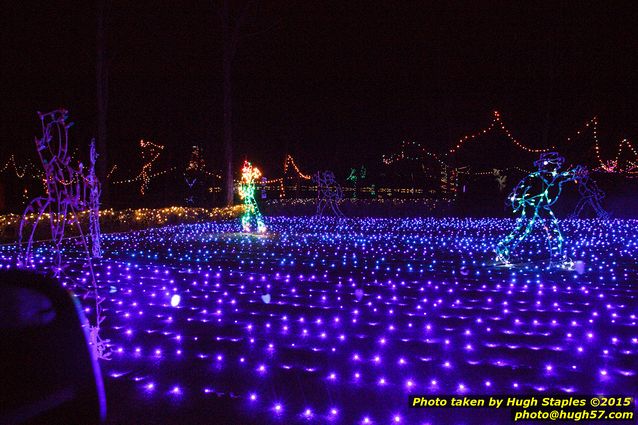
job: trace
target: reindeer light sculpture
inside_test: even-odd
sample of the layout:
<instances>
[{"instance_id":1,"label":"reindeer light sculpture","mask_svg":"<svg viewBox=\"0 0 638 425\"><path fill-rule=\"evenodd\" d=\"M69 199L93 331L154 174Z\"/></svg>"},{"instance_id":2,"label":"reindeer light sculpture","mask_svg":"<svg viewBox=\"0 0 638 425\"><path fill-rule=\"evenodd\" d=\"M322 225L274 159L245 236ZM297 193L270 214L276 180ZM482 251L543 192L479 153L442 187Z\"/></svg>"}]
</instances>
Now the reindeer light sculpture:
<instances>
[{"instance_id":1,"label":"reindeer light sculpture","mask_svg":"<svg viewBox=\"0 0 638 425\"><path fill-rule=\"evenodd\" d=\"M33 267L33 243L37 227L43 217L48 215L55 256L53 270L56 277L60 276L63 270L62 259L62 245L68 220L69 225L76 225L80 243L84 249L91 278L92 290L95 300L95 326L89 326L90 342L98 358L109 359L108 340L101 339L99 335L100 325L103 321L101 303L105 300L98 294L98 287L93 268L92 258L101 258L99 211L100 184L95 172L95 164L97 157L94 140L91 142L90 159L90 168L85 176L82 162L75 169L71 164L71 159L68 153L68 130L73 124L67 122L68 113L64 108L47 113L38 113L41 123L43 136L35 139L36 148L44 170L44 181L47 195L37 197L28 203L20 222L18 240L19 252L18 265L22 267ZM79 212L89 210L89 222L91 245L90 251L80 223ZM27 242L22 243L31 218L33 219Z\"/></svg>"}]
</instances>

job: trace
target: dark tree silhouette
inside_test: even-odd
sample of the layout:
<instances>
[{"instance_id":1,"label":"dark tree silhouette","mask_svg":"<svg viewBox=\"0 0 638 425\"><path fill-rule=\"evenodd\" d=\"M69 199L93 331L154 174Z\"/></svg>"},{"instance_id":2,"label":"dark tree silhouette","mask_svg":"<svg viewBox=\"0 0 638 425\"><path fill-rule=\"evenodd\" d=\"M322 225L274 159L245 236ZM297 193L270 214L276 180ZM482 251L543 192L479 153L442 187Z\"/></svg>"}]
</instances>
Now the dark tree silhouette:
<instances>
[{"instance_id":1,"label":"dark tree silhouette","mask_svg":"<svg viewBox=\"0 0 638 425\"><path fill-rule=\"evenodd\" d=\"M109 0L97 0L97 21L96 44L96 70L97 124L97 149L99 156L97 162L97 174L98 178L102 183L102 196L101 202L106 203L109 199L109 187L106 180L108 159L107 150L107 120L108 98L108 74L107 51L106 28L106 17Z\"/></svg>"},{"instance_id":2,"label":"dark tree silhouette","mask_svg":"<svg viewBox=\"0 0 638 425\"><path fill-rule=\"evenodd\" d=\"M233 183L233 168L232 117L232 65L236 52L240 34L240 30L245 19L252 0L244 2L242 9L235 18L231 17L230 6L230 0L222 0L222 8L223 52L223 132L224 158L224 185L225 201L226 205L232 205L234 196Z\"/></svg>"},{"instance_id":3,"label":"dark tree silhouette","mask_svg":"<svg viewBox=\"0 0 638 425\"><path fill-rule=\"evenodd\" d=\"M250 11L256 9L257 0L222 0L221 14L223 38L223 131L224 157L224 185L225 201L227 205L231 205L234 199L233 182L233 148L232 135L233 123L232 116L233 104L232 77L233 63L240 38L258 35L271 30L280 24L278 20L269 26L249 34L241 33L244 27Z\"/></svg>"}]
</instances>

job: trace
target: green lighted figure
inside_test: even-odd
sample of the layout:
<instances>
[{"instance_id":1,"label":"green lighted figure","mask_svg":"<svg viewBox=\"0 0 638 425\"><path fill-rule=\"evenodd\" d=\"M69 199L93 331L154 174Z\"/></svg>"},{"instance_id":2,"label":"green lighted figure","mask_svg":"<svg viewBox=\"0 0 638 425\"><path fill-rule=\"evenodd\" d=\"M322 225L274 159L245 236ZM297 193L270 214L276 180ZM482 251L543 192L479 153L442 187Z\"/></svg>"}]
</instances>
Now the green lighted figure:
<instances>
[{"instance_id":1,"label":"green lighted figure","mask_svg":"<svg viewBox=\"0 0 638 425\"><path fill-rule=\"evenodd\" d=\"M538 171L533 172L520 181L509 196L508 201L512 206L514 213L519 214L514 230L496 245L496 261L506 264L510 264L510 256L512 252L533 230L536 223L541 224L547 236L551 257L550 266L563 267L569 263L563 253L563 238L558 221L551 208L558 199L561 193L563 184L575 180L585 173L586 169L582 166L577 166L570 170L560 171L565 159L555 152L542 153L540 159L533 164L538 167Z\"/></svg>"},{"instance_id":2,"label":"green lighted figure","mask_svg":"<svg viewBox=\"0 0 638 425\"><path fill-rule=\"evenodd\" d=\"M242 175L239 187L239 197L244 201L245 210L241 219L242 227L244 232L250 232L251 228L251 221L254 219L256 223L258 233L264 233L266 229L262 216L258 208L255 198L255 190L256 188L255 181L262 175L258 168L252 166L250 162L245 161L242 170Z\"/></svg>"}]
</instances>

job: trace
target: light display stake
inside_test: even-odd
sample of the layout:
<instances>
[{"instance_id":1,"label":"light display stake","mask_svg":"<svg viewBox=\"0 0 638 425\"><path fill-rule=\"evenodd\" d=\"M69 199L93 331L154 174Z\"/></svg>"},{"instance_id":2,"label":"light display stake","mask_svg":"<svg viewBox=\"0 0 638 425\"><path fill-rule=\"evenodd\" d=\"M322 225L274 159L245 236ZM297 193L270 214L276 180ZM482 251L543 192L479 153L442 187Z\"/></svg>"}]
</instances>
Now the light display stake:
<instances>
[{"instance_id":1,"label":"light display stake","mask_svg":"<svg viewBox=\"0 0 638 425\"><path fill-rule=\"evenodd\" d=\"M259 169L255 167L254 168L250 162L245 161L242 170L242 174L239 186L239 196L244 201L245 211L241 219L242 227L244 232L251 232L251 223L253 220L256 222L257 232L262 233L266 232L266 227L264 223L255 198L255 192L256 188L255 181L261 177L261 173Z\"/></svg>"},{"instance_id":2,"label":"light display stake","mask_svg":"<svg viewBox=\"0 0 638 425\"><path fill-rule=\"evenodd\" d=\"M575 180L585 174L585 167L577 166L571 170L561 172L560 169L565 160L556 152L542 153L539 160L533 163L538 167L538 171L533 172L520 181L510 195L508 201L512 206L513 212L519 214L514 230L496 245L496 260L509 265L511 252L533 231L535 225L540 222L547 236L551 257L551 266L562 266L566 264L567 260L563 253L563 245L564 239L557 219L551 207L558 199L564 183Z\"/></svg>"}]
</instances>

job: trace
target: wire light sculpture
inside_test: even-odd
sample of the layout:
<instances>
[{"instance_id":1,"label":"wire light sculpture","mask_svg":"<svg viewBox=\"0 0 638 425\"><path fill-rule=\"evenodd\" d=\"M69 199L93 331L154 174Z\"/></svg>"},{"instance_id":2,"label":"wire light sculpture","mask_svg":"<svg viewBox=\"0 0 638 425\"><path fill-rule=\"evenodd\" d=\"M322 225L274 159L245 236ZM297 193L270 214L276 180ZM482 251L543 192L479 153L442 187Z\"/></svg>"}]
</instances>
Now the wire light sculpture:
<instances>
[{"instance_id":1,"label":"wire light sculpture","mask_svg":"<svg viewBox=\"0 0 638 425\"><path fill-rule=\"evenodd\" d=\"M190 159L184 172L184 178L188 191L188 195L185 200L186 205L195 205L195 190L198 185L200 175L205 171L205 165L200 146L192 146Z\"/></svg>"},{"instance_id":2,"label":"wire light sculpture","mask_svg":"<svg viewBox=\"0 0 638 425\"><path fill-rule=\"evenodd\" d=\"M151 172L153 164L159 157L165 146L141 139L140 142L140 147L142 150L142 158L145 163L143 166L138 178L141 179L140 194L144 196L148 189L152 175Z\"/></svg>"},{"instance_id":3,"label":"wire light sculpture","mask_svg":"<svg viewBox=\"0 0 638 425\"><path fill-rule=\"evenodd\" d=\"M317 184L318 198L316 213L316 217L322 217L325 207L329 205L331 208L335 216L341 218L345 217L338 204L343 199L343 192L341 186L337 183L333 172L328 170L329 171L318 172L314 174L312 179L315 184Z\"/></svg>"},{"instance_id":4,"label":"wire light sculpture","mask_svg":"<svg viewBox=\"0 0 638 425\"><path fill-rule=\"evenodd\" d=\"M22 216L19 227L18 243L19 251L18 266L23 267L33 267L33 243L36 230L44 215L49 218L51 234L55 256L53 270L55 276L60 277L63 271L62 256L62 243L64 239L67 222L69 226L76 225L80 243L85 252L91 280L91 288L95 301L95 325L89 325L89 338L97 358L109 359L110 353L108 347L109 340L103 340L99 335L100 326L104 319L101 305L104 300L99 294L91 259L101 257L99 210L100 185L95 172L95 164L97 157L94 140L91 144L90 166L86 176L82 162L75 168L70 164L71 158L68 153L68 130L73 123L67 123L68 113L64 108L47 113L38 113L42 128L43 136L35 139L36 148L44 170L44 181L46 189L46 196L40 196L29 202ZM79 212L89 211L89 221L91 245L90 251L80 223ZM30 220L34 220L25 248L22 242Z\"/></svg>"},{"instance_id":5,"label":"wire light sculpture","mask_svg":"<svg viewBox=\"0 0 638 425\"><path fill-rule=\"evenodd\" d=\"M73 124L65 122L69 114L66 110L62 109L43 114L38 112L41 121L43 137L35 140L36 148L44 170L44 181L47 195L35 198L29 202L22 216L19 229L20 262L27 267L32 261L33 241L37 227L44 216L49 218L51 230L51 238L55 246L55 264L54 271L58 276L62 265L62 244L67 224L76 226L89 256L89 252L79 220L79 212L89 210L91 240L93 247L91 251L94 257L100 257L99 205L100 185L95 172L95 162L97 158L94 141L91 146L91 164L86 176L82 162L75 168L70 164L71 158L68 153L68 130ZM30 218L34 219L25 248L23 242L25 231L29 225Z\"/></svg>"},{"instance_id":6,"label":"wire light sculpture","mask_svg":"<svg viewBox=\"0 0 638 425\"><path fill-rule=\"evenodd\" d=\"M514 213L519 215L514 229L496 245L496 261L509 264L512 251L531 233L537 224L541 225L547 236L552 266L562 267L570 264L563 252L563 246L564 238L561 232L558 220L551 208L559 198L564 184L581 177L585 172L585 167L577 166L570 170L560 171L565 159L556 152L541 153L540 159L533 164L539 169L529 174L519 182L510 195L508 200L512 207Z\"/></svg>"},{"instance_id":7,"label":"wire light sculpture","mask_svg":"<svg viewBox=\"0 0 638 425\"><path fill-rule=\"evenodd\" d=\"M589 172L585 172L577 181L579 194L581 196L570 218L576 219L580 217L585 207L588 205L592 208L598 219L608 219L612 216L602 206L602 201L606 195L604 191L598 187L596 181L591 178Z\"/></svg>"},{"instance_id":8,"label":"wire light sculpture","mask_svg":"<svg viewBox=\"0 0 638 425\"><path fill-rule=\"evenodd\" d=\"M493 169L493 175L495 176L499 189L500 192L503 192L505 190L507 182L507 175L505 175L503 171L498 169Z\"/></svg>"},{"instance_id":9,"label":"wire light sculpture","mask_svg":"<svg viewBox=\"0 0 638 425\"><path fill-rule=\"evenodd\" d=\"M258 207L255 197L256 184L255 183L261 176L261 171L257 168L252 166L251 162L245 161L242 170L242 174L238 189L240 197L244 203L245 209L241 219L242 228L244 232L250 232L252 227L252 223L254 220L258 234L259 233L263 233L267 230Z\"/></svg>"}]
</instances>

